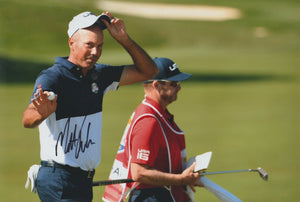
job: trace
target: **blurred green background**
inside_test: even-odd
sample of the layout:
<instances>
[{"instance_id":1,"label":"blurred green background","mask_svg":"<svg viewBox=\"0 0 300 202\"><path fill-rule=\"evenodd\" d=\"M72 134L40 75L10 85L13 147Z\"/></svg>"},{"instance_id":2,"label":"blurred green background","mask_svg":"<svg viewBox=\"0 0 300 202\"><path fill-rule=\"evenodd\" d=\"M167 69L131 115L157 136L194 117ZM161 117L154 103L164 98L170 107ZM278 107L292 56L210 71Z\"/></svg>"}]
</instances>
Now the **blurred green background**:
<instances>
[{"instance_id":1,"label":"blurred green background","mask_svg":"<svg viewBox=\"0 0 300 202\"><path fill-rule=\"evenodd\" d=\"M208 178L225 188L244 201L275 202L283 201L288 202L299 201L299 143L300 121L299 109L300 25L300 2L296 0L254 0L250 1L242 0L143 0L143 2L170 3L221 6L239 8L243 15L240 19L220 22L198 21L152 20L143 18L114 14L124 20L129 34L138 43L152 56L167 57L172 58L182 70L194 74L191 79L182 83L182 88L177 101L170 106L170 111L174 114L177 122L186 134L187 151L189 157L209 151L214 152L208 171L254 168L261 166L269 173L269 181L265 182L255 173L244 173L209 176ZM39 201L37 196L24 188L28 168L33 164L40 163L38 129L24 129L21 123L23 112L28 105L36 76L42 69L52 66L55 56L68 56L67 25L74 15L87 10L100 14L103 10L96 7L96 0L0 0L0 177L0 201ZM103 114L104 118L103 127L102 161L96 171L95 181L107 179L124 129L130 115L143 98L143 91L140 84L120 88L117 92L110 92L105 98ZM100 62L112 64L128 64L132 61L127 54L109 35L106 30L104 50ZM194 201L219 201L211 193L204 189L198 187ZM94 201L100 201L105 187L94 187Z\"/></svg>"}]
</instances>

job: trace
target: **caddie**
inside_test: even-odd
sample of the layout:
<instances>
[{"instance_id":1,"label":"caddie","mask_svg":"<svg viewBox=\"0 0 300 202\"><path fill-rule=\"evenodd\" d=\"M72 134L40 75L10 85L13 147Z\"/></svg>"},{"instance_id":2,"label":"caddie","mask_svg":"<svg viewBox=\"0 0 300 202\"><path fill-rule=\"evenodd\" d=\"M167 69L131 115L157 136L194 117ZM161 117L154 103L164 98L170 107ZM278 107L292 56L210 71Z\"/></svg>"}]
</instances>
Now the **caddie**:
<instances>
[{"instance_id":1,"label":"caddie","mask_svg":"<svg viewBox=\"0 0 300 202\"><path fill-rule=\"evenodd\" d=\"M194 186L203 186L199 182L200 176L198 172L194 172L195 163L185 169L186 152L185 137L184 133L175 122L174 115L166 108L172 103L176 101L178 94L181 89L180 81L181 82L191 77L191 74L181 72L175 62L168 58L158 57L153 59L160 72L153 78L143 83L145 98L133 113L124 132L119 149L110 174L110 179L131 178L135 181L135 183L108 185L102 198L106 201L123 201L128 187L131 191L129 201L132 202L163 202L167 201L186 202L190 200L186 192L186 186L190 186L195 191Z\"/></svg>"}]
</instances>

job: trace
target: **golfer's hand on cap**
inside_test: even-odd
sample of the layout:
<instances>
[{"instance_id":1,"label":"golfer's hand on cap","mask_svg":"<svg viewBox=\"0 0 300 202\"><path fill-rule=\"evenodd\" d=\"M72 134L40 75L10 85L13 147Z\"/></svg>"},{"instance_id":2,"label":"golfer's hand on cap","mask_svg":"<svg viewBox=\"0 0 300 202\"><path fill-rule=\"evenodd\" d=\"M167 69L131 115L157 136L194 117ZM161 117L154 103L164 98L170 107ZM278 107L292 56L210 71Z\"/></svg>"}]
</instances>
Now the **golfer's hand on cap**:
<instances>
[{"instance_id":1,"label":"golfer's hand on cap","mask_svg":"<svg viewBox=\"0 0 300 202\"><path fill-rule=\"evenodd\" d=\"M185 185L189 185L194 192L195 192L194 186L198 186L202 185L198 182L201 176L200 176L198 172L194 172L194 170L196 163L194 162L191 166L184 170L181 175L182 175L182 184Z\"/></svg>"},{"instance_id":2,"label":"golfer's hand on cap","mask_svg":"<svg viewBox=\"0 0 300 202\"><path fill-rule=\"evenodd\" d=\"M39 88L35 94L34 93L35 99L32 99L32 103L35 107L38 112L42 117L44 119L46 118L56 110L57 104L56 99L57 101L57 94L54 99L55 100L50 101L48 98L49 92L41 90L43 89L41 88Z\"/></svg>"},{"instance_id":3,"label":"golfer's hand on cap","mask_svg":"<svg viewBox=\"0 0 300 202\"><path fill-rule=\"evenodd\" d=\"M103 21L107 27L107 29L112 37L116 40L121 44L123 45L130 40L130 39L126 31L126 28L124 23L123 20L120 19L113 16L108 12L106 12L102 14L104 14L108 15L111 19L111 24L104 20Z\"/></svg>"}]
</instances>

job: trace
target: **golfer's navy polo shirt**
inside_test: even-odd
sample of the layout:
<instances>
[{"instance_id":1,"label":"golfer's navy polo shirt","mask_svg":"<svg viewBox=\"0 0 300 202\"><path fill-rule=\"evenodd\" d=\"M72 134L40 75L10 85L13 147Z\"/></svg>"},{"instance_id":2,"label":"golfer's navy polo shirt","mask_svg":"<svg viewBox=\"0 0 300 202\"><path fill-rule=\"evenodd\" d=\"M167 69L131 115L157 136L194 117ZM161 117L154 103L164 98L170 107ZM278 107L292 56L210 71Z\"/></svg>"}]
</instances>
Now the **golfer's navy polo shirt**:
<instances>
[{"instance_id":1,"label":"golfer's navy polo shirt","mask_svg":"<svg viewBox=\"0 0 300 202\"><path fill-rule=\"evenodd\" d=\"M58 95L56 111L52 114L44 121L39 125L41 149L41 159L47 161L52 160L62 164L66 164L75 167L80 167L84 170L94 169L100 163L101 141L102 109L103 97L108 90L117 90L120 79L124 66L113 66L102 64L96 64L94 68L88 71L87 75L83 76L81 68L68 61L67 58L63 58L57 57L53 66L41 72L36 81L33 94L36 92L37 88L41 88L45 91L52 91Z\"/></svg>"},{"instance_id":2,"label":"golfer's navy polo shirt","mask_svg":"<svg viewBox=\"0 0 300 202\"><path fill-rule=\"evenodd\" d=\"M88 71L87 75L84 77L82 73L81 68L70 62L66 58L56 57L55 63L52 67L41 72L37 79L34 92L36 92L36 89L41 87L45 91L52 91L58 95L56 115L56 119L66 118L67 117L80 116L102 111L103 96L110 88L113 83L118 83L124 67L118 67L101 64L96 64L94 69ZM34 98L33 94L31 98Z\"/></svg>"}]
</instances>

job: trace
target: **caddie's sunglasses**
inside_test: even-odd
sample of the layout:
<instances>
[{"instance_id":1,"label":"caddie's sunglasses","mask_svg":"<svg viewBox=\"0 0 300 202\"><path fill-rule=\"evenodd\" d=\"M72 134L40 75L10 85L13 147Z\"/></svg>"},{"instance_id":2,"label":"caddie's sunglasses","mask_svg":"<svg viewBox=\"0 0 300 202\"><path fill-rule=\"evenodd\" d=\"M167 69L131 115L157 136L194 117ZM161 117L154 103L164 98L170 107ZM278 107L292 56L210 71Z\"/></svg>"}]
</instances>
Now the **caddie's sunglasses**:
<instances>
[{"instance_id":1,"label":"caddie's sunglasses","mask_svg":"<svg viewBox=\"0 0 300 202\"><path fill-rule=\"evenodd\" d=\"M158 81L164 85L167 83L172 87L176 88L177 87L181 84L177 81L172 81L160 80Z\"/></svg>"}]
</instances>

